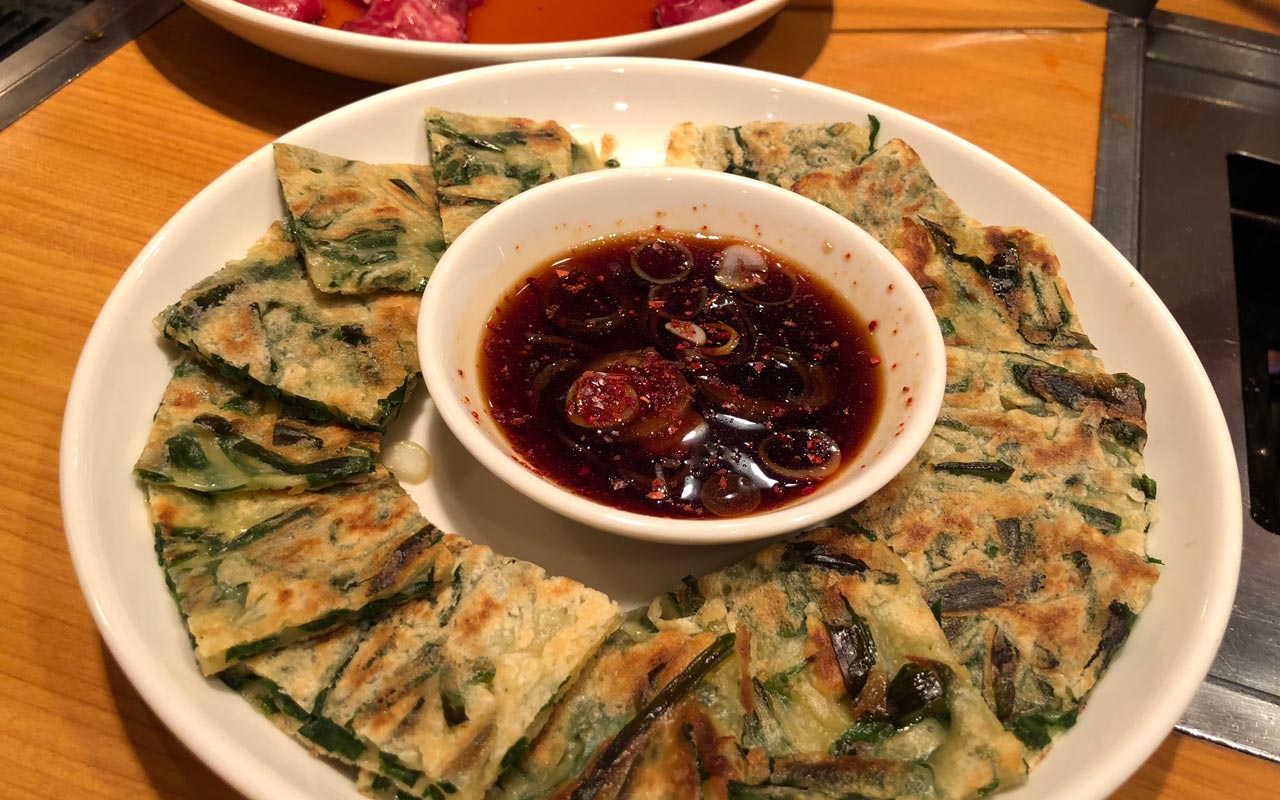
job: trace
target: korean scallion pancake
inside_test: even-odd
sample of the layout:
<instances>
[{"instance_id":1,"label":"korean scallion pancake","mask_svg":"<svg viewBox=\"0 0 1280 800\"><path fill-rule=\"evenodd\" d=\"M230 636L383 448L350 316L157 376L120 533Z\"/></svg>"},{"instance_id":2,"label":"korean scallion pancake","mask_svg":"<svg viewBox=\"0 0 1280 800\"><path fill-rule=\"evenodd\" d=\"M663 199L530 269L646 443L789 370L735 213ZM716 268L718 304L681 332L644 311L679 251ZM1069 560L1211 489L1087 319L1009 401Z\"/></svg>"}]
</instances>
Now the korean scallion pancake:
<instances>
[{"instance_id":1,"label":"korean scallion pancake","mask_svg":"<svg viewBox=\"0 0 1280 800\"><path fill-rule=\"evenodd\" d=\"M234 663L375 614L391 606L430 591L452 574L453 553L442 541L442 534L419 515L416 506L391 475L381 468L371 480L310 492L241 492L207 495L155 484L147 488L159 559L192 638L197 662L205 674L215 674Z\"/></svg>"},{"instance_id":2,"label":"korean scallion pancake","mask_svg":"<svg viewBox=\"0 0 1280 800\"><path fill-rule=\"evenodd\" d=\"M165 336L230 377L246 381L282 398L293 413L311 418L336 421L366 429L380 429L396 415L418 373L415 327L420 298L414 294L388 293L354 297L327 294L316 289L307 276L295 244L278 222L246 255L191 288L155 321Z\"/></svg>"},{"instance_id":3,"label":"korean scallion pancake","mask_svg":"<svg viewBox=\"0 0 1280 800\"><path fill-rule=\"evenodd\" d=\"M793 190L834 210L867 230L904 264L930 300L948 344L989 350L1056 351L1076 365L1101 369L1088 339L1080 330L1065 283L1058 277L1058 263L1047 240L1021 228L985 227L966 216L936 184L916 152L900 140L889 141L848 172L816 171L796 181Z\"/></svg>"},{"instance_id":4,"label":"korean scallion pancake","mask_svg":"<svg viewBox=\"0 0 1280 800\"><path fill-rule=\"evenodd\" d=\"M398 791L425 797L438 790L462 799L482 797L513 753L519 753L540 727L552 703L618 621L616 608L605 596L568 579L551 577L534 564L496 555L489 549L449 535L444 543L457 554L451 574L433 595L409 602L353 634L344 631L245 661L236 684L255 692L286 697L275 705L304 709L308 716L291 731L321 750L392 780Z\"/></svg>"},{"instance_id":5,"label":"korean scallion pancake","mask_svg":"<svg viewBox=\"0 0 1280 800\"><path fill-rule=\"evenodd\" d=\"M468 115L432 108L425 113L431 161L436 180L445 242L450 244L473 222L497 204L537 185L575 173L575 164L582 168L590 164L589 154L579 151L575 160L574 141L568 132L556 122L540 122L518 117L503 118Z\"/></svg>"},{"instance_id":6,"label":"korean scallion pancake","mask_svg":"<svg viewBox=\"0 0 1280 800\"><path fill-rule=\"evenodd\" d=\"M1156 483L1144 473L1140 446L1145 437L1140 386L1126 376L1070 372L1019 354L984 354L955 348L948 354L950 389L933 434L911 466L862 506L856 516L862 524L885 533L939 613L959 658L967 663L999 718L1036 750L1049 744L1048 734L1069 728L1081 703L1127 635L1159 574L1144 551Z\"/></svg>"},{"instance_id":7,"label":"korean scallion pancake","mask_svg":"<svg viewBox=\"0 0 1280 800\"><path fill-rule=\"evenodd\" d=\"M821 170L797 179L791 189L833 209L866 229L899 258L930 299L948 348L948 375L943 407L932 436L910 467L857 510L856 521L880 534L902 558L942 618L946 633L1000 721L1036 751L1073 722L1076 712L1145 605L1157 573L1146 557L1146 533L1154 516L1155 480L1146 474L1141 451L1146 441L1145 398L1141 382L1128 375L1107 375L1081 327L1049 241L1024 229L986 226L967 217L935 183L918 155L907 144L893 139L850 170Z\"/></svg>"},{"instance_id":8,"label":"korean scallion pancake","mask_svg":"<svg viewBox=\"0 0 1280 800\"><path fill-rule=\"evenodd\" d=\"M819 170L847 170L853 167L872 150L872 133L870 127L843 122L828 124L793 124L782 122L752 122L734 128L716 124L704 125L687 122L675 127L670 134L665 162L670 166L700 167L755 178L787 188L804 175Z\"/></svg>"},{"instance_id":9,"label":"korean scallion pancake","mask_svg":"<svg viewBox=\"0 0 1280 800\"><path fill-rule=\"evenodd\" d=\"M574 175L604 169L605 165L601 159L597 149L592 142L581 143L574 141L571 146L571 168Z\"/></svg>"},{"instance_id":10,"label":"korean scallion pancake","mask_svg":"<svg viewBox=\"0 0 1280 800\"><path fill-rule=\"evenodd\" d=\"M380 444L380 434L331 423L320 423L288 415L278 400L223 376L192 358L178 362L154 418L147 443L135 467L136 475L148 482L205 492L318 487L368 474L375 468Z\"/></svg>"},{"instance_id":11,"label":"korean scallion pancake","mask_svg":"<svg viewBox=\"0 0 1280 800\"><path fill-rule=\"evenodd\" d=\"M445 248L433 172L429 166L404 164L374 164L348 159L289 144L274 144L275 162L290 231L298 243L311 281L322 291L349 294L367 293L383 289L420 291Z\"/></svg>"},{"instance_id":12,"label":"korean scallion pancake","mask_svg":"<svg viewBox=\"0 0 1280 800\"><path fill-rule=\"evenodd\" d=\"M962 666L952 659L945 637L901 561L881 543L840 530L826 529L765 549L752 558L699 579L690 578L612 636L562 702L525 757L503 776L492 798L716 796L730 785L775 785L809 790L817 796L904 797L971 797L981 790L1020 783L1024 774L1021 744L998 723Z\"/></svg>"}]
</instances>

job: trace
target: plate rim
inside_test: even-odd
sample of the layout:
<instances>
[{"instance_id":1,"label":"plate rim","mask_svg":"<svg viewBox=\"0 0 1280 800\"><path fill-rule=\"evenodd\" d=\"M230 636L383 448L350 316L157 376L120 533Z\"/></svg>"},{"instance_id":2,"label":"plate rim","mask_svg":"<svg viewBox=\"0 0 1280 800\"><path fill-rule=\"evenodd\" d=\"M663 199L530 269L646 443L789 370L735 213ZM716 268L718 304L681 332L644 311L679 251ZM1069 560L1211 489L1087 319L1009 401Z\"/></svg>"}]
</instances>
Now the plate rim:
<instances>
[{"instance_id":1,"label":"plate rim","mask_svg":"<svg viewBox=\"0 0 1280 800\"><path fill-rule=\"evenodd\" d=\"M122 632L103 607L103 589L92 579L92 550L84 532L94 529L86 508L73 498L83 488L77 467L80 439L77 423L87 402L87 386L95 366L92 356L107 346L111 318L165 239L242 172L253 170L271 147L269 142L214 179L168 219L125 270L96 317L78 360L65 407L59 453L60 493L64 530L77 579L99 631L118 664L151 709L190 750L223 779L248 796L304 797L297 787L276 775L252 776L228 758L243 758L243 748L210 735L168 703L167 687L153 684L142 652L131 652ZM1194 385L1209 402L1207 424L1215 430L1213 455L1224 467L1214 472L1225 498L1241 499L1238 471L1223 410L1201 362L1172 314L1139 273L1099 232L1056 196L1007 163L966 140L912 114L856 94L796 78L738 66L666 59L611 56L498 64L432 78L380 92L330 112L278 137L302 136L383 103L457 83L508 73L568 70L661 70L730 76L816 94L921 126L967 159L975 159L998 175L992 182L1016 181L1067 220L1076 232L1109 254L1116 265L1128 270L1132 285L1173 334L1171 342L1191 364ZM1225 631L1233 603L1241 555L1243 511L1239 501L1218 510L1224 560L1219 567L1218 582L1231 585L1231 591L1212 594L1202 611L1203 625L1192 660L1161 688L1165 699L1137 730L1145 735L1130 737L1109 768L1082 777L1081 795L1102 797L1114 790L1149 757L1181 716L1208 671Z\"/></svg>"}]
</instances>

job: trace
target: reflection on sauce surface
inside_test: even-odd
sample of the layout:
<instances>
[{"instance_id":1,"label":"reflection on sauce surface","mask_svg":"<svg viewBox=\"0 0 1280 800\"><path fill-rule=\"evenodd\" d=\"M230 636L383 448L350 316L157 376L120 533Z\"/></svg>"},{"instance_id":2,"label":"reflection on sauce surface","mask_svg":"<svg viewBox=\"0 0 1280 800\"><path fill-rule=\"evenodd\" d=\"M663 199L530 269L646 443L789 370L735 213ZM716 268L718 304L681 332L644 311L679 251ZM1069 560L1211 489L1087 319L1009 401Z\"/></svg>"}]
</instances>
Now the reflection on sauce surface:
<instances>
[{"instance_id":1,"label":"reflection on sauce surface","mask_svg":"<svg viewBox=\"0 0 1280 800\"><path fill-rule=\"evenodd\" d=\"M769 510L806 495L855 460L879 414L883 396L881 369L869 337L872 325L859 319L832 290L797 266L747 242L721 237L649 231L588 242L541 268L506 294L488 321L479 368L487 407L517 452L537 472L578 494L627 511L670 517L734 516Z\"/></svg>"}]
</instances>

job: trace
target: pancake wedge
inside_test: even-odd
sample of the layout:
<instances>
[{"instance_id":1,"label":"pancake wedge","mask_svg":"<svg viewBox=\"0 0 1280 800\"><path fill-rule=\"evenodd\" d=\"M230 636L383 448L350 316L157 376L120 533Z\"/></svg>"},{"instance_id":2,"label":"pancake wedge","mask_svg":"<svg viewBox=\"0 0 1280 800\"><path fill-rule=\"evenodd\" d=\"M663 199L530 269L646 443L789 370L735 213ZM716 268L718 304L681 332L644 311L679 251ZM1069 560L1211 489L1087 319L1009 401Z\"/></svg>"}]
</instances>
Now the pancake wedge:
<instances>
[{"instance_id":1,"label":"pancake wedge","mask_svg":"<svg viewBox=\"0 0 1280 800\"><path fill-rule=\"evenodd\" d=\"M1025 774L1021 744L998 723L962 665L952 659L947 641L901 561L884 545L841 530L826 529L762 550L755 557L698 579L690 578L613 635L560 704L523 759L502 777L491 798L577 797L618 798L717 796L715 787L769 786L808 791L818 797L974 797L983 789L1019 784Z\"/></svg>"},{"instance_id":2,"label":"pancake wedge","mask_svg":"<svg viewBox=\"0 0 1280 800\"><path fill-rule=\"evenodd\" d=\"M1146 473L1142 452L1147 437L1144 387L1133 376L1107 373L1083 330L1049 241L1022 228L986 226L968 217L936 184L918 154L901 140L891 140L849 169L819 169L795 180L792 190L825 205L866 229L904 264L930 300L948 348L948 375L943 407L931 438L907 470L855 511L855 528L876 531L904 561L943 623L944 631L998 719L1038 757L1056 735L1070 726L1088 693L1126 637L1159 574L1146 555L1146 533L1153 521L1156 481Z\"/></svg>"},{"instance_id":3,"label":"pancake wedge","mask_svg":"<svg viewBox=\"0 0 1280 800\"><path fill-rule=\"evenodd\" d=\"M815 124L796 124L781 122L752 122L739 126L703 125L687 122L675 127L670 134L666 156L667 166L700 167L758 179L787 188L804 175L819 170L839 171L851 169L873 149L871 128L846 122Z\"/></svg>"},{"instance_id":4,"label":"pancake wedge","mask_svg":"<svg viewBox=\"0 0 1280 800\"><path fill-rule=\"evenodd\" d=\"M462 799L481 797L514 753L519 753L540 727L554 700L617 622L617 608L603 595L568 579L549 577L537 565L496 555L489 549L449 535L442 544L456 555L451 574L433 594L405 604L357 632L341 631L325 639L309 641L246 661L232 678L243 694L272 696L275 707L304 709L306 720L283 726L315 748L384 777L398 792L431 797L440 791Z\"/></svg>"},{"instance_id":5,"label":"pancake wedge","mask_svg":"<svg viewBox=\"0 0 1280 800\"><path fill-rule=\"evenodd\" d=\"M378 434L334 424L318 423L288 415L279 401L223 377L194 359L184 359L177 365L154 418L148 441L134 471L144 481L203 492L301 488L315 488L369 474L374 470L381 440Z\"/></svg>"},{"instance_id":6,"label":"pancake wedge","mask_svg":"<svg viewBox=\"0 0 1280 800\"><path fill-rule=\"evenodd\" d=\"M950 387L934 432L911 466L857 510L859 523L884 533L941 615L944 630L1000 720L1036 751L1073 723L1078 709L1128 634L1137 614L1144 608L1159 572L1146 555L1146 531L1153 518L1154 481L1145 474L1141 454L1145 431L1141 386L1129 376L1079 373L1019 354L988 354L953 348L948 355Z\"/></svg>"},{"instance_id":7,"label":"pancake wedge","mask_svg":"<svg viewBox=\"0 0 1280 800\"><path fill-rule=\"evenodd\" d=\"M381 468L371 480L308 493L242 492L208 495L156 485L147 488L159 559L192 638L197 662L205 675L214 674L237 662L366 617L431 590L449 577L453 558L440 533L417 513L416 506L391 475Z\"/></svg>"},{"instance_id":8,"label":"pancake wedge","mask_svg":"<svg viewBox=\"0 0 1280 800\"><path fill-rule=\"evenodd\" d=\"M437 201L435 181L431 167L406 164L370 164L284 143L274 144L275 164L285 206L289 230L300 247L309 276L317 288L327 292L362 294L384 289L420 292L445 247Z\"/></svg>"},{"instance_id":9,"label":"pancake wedge","mask_svg":"<svg viewBox=\"0 0 1280 800\"><path fill-rule=\"evenodd\" d=\"M231 378L248 382L286 402L294 414L320 420L332 420L363 429L379 430L395 416L419 373L415 333L419 297L395 292L353 297L321 293L308 279L296 246L278 222L244 257L196 284L155 320L163 335Z\"/></svg>"},{"instance_id":10,"label":"pancake wedge","mask_svg":"<svg viewBox=\"0 0 1280 800\"><path fill-rule=\"evenodd\" d=\"M450 244L473 222L497 204L537 185L574 173L573 138L556 122L540 122L518 117L499 118L463 114L432 108L425 115L432 166L435 175L445 243ZM578 166L586 165L587 154L578 152Z\"/></svg>"}]
</instances>

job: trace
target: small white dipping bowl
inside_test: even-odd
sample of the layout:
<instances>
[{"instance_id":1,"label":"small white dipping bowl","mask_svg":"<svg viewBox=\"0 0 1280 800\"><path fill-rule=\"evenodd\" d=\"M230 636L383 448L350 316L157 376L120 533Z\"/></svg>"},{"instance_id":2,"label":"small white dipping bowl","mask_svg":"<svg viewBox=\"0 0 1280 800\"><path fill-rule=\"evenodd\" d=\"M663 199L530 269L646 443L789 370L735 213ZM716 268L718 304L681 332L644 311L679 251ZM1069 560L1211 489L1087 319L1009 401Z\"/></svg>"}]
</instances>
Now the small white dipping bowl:
<instances>
[{"instance_id":1,"label":"small white dipping bowl","mask_svg":"<svg viewBox=\"0 0 1280 800\"><path fill-rule=\"evenodd\" d=\"M418 326L420 356L427 388L444 421L471 454L505 482L536 501L582 523L630 537L671 543L714 544L753 540L804 528L834 517L874 493L901 471L924 443L940 408L945 380L945 352L938 324L923 294L903 266L865 231L827 208L791 192L753 180L711 171L674 168L620 168L560 179L508 200L478 220L448 248L428 282ZM870 336L884 369L883 405L865 446L810 495L767 511L731 518L676 519L625 511L582 497L535 472L518 455L489 413L478 369L484 325L502 298L531 274L576 246L602 237L654 229L731 236L758 243L825 282L864 320L876 322Z\"/></svg>"}]
</instances>

